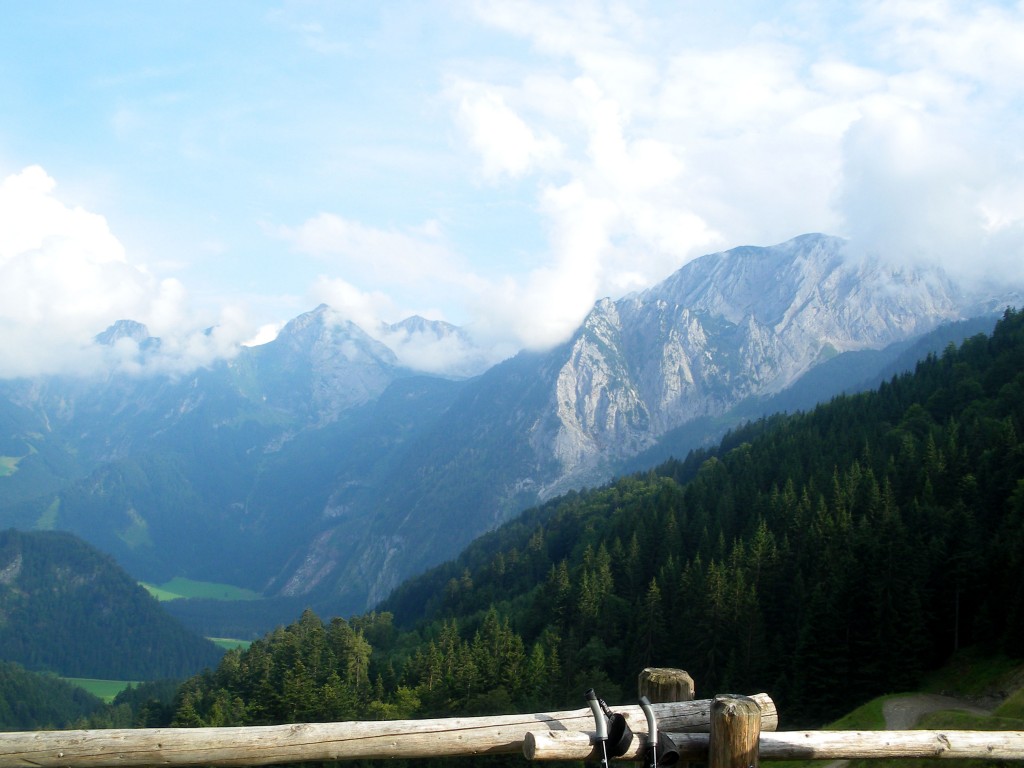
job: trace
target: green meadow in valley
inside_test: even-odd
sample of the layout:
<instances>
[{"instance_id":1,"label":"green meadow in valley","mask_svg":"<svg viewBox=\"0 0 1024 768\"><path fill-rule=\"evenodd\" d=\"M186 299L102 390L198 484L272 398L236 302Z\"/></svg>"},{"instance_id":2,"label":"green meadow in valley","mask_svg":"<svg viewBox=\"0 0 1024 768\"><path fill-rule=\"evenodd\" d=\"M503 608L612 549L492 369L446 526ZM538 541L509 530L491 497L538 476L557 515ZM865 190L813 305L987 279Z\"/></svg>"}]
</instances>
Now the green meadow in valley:
<instances>
[{"instance_id":1,"label":"green meadow in valley","mask_svg":"<svg viewBox=\"0 0 1024 768\"><path fill-rule=\"evenodd\" d=\"M175 577L161 585L142 584L150 593L160 601L165 601L186 598L195 598L230 601L253 600L260 599L260 595L254 591L227 584L200 581L179 577Z\"/></svg>"}]
</instances>

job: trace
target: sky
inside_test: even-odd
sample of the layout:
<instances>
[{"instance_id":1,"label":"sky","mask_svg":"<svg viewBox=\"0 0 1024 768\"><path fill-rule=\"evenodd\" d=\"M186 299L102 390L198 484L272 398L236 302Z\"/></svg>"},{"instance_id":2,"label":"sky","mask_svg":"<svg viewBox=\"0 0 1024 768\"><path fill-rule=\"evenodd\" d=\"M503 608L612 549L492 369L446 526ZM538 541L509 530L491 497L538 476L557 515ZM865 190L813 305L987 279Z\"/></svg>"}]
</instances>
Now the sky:
<instances>
[{"instance_id":1,"label":"sky","mask_svg":"<svg viewBox=\"0 0 1024 768\"><path fill-rule=\"evenodd\" d=\"M324 302L426 370L469 372L526 348L541 349L567 339L596 300L650 287L699 255L743 245L772 245L810 231L848 237L851 251L944 267L955 275L1024 279L1024 3L887 0L880 2L533 2L529 0L247 1L36 0L4 3L0 55L0 377L65 372L103 365L89 341L118 318L137 319L163 340L163 370L187 371L273 337L286 321ZM480 349L386 334L380 326L415 314L463 326ZM137 351L122 347L116 365L139 367Z\"/></svg>"}]
</instances>

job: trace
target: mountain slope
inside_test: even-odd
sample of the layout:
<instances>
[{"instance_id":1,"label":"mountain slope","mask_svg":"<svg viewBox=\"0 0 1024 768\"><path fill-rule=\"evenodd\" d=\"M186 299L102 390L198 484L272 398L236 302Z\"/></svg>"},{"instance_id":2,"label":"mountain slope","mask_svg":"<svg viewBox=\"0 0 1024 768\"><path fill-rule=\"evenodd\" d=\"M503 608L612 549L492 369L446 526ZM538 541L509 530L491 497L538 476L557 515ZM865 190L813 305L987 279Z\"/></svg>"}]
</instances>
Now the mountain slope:
<instances>
[{"instance_id":1,"label":"mountain slope","mask_svg":"<svg viewBox=\"0 0 1024 768\"><path fill-rule=\"evenodd\" d=\"M96 712L103 707L103 701L79 687L50 675L29 672L13 662L0 661L0 731L12 731L63 728Z\"/></svg>"},{"instance_id":2,"label":"mountain slope","mask_svg":"<svg viewBox=\"0 0 1024 768\"><path fill-rule=\"evenodd\" d=\"M310 611L182 688L176 720L179 725L239 725L352 717L431 717L569 708L591 686L612 702L628 701L639 670L647 666L685 667L703 691L769 691L787 729L814 727L883 692L914 689L961 648L976 644L1004 670L1024 652L1024 593L1017 575L1024 562L1024 312L1006 312L990 336L976 336L867 393L835 399L807 413L772 417L737 430L715 448L594 490L570 493L530 510L472 544L458 558L402 585L377 613L322 624ZM1021 706L1017 696L999 710L1007 717ZM971 675L962 668L948 671L963 686ZM958 657L976 670L977 660Z\"/></svg>"},{"instance_id":3,"label":"mountain slope","mask_svg":"<svg viewBox=\"0 0 1024 768\"><path fill-rule=\"evenodd\" d=\"M135 680L185 676L216 662L222 653L212 643L188 632L161 610L157 602L113 561L69 534L50 532L25 533L9 530L0 533L0 657L32 669L52 671L64 676Z\"/></svg>"},{"instance_id":4,"label":"mountain slope","mask_svg":"<svg viewBox=\"0 0 1024 768\"><path fill-rule=\"evenodd\" d=\"M697 418L660 436L654 446L622 462L617 468L616 474L626 474L643 470L672 458L685 456L693 449L712 446L731 428L778 413L790 413L809 409L836 396L873 390L893 377L913 370L917 364L928 356L940 354L951 345L957 346L970 337L980 334L990 335L998 319L998 315L985 315L964 321L945 323L930 332L908 341L897 342L879 350L858 350L841 353L813 367L787 388L774 395L748 398L719 416Z\"/></svg>"},{"instance_id":5,"label":"mountain slope","mask_svg":"<svg viewBox=\"0 0 1024 768\"><path fill-rule=\"evenodd\" d=\"M351 558L332 548L333 592L347 606L364 599L360 586L368 583L367 606L416 569L446 556L503 519L519 505L534 503L569 489L602 482L633 457L654 446L671 431L698 424L705 439L720 435L722 427L710 423L739 405L779 393L815 367L844 353L880 348L910 339L943 323L998 309L1020 294L969 293L953 285L940 271L891 268L876 262L847 260L842 239L808 234L773 248L742 248L697 259L654 288L616 301L600 300L570 342L546 353L522 354L468 383L445 415L390 480L378 504L368 509ZM353 531L337 529L324 537L351 542ZM887 361L881 357L857 377L873 376ZM306 564L327 562L312 549ZM436 492L439 470L447 487Z\"/></svg>"},{"instance_id":6,"label":"mountain slope","mask_svg":"<svg viewBox=\"0 0 1024 768\"><path fill-rule=\"evenodd\" d=\"M802 719L842 712L853 702L889 690L912 690L922 672L940 665L955 649L978 642L1019 659L1024 651L1024 593L1018 580L1005 578L1024 564L1024 313L1007 313L989 337L977 336L868 393L836 399L808 413L774 417L734 432L716 448L595 490L555 499L474 542L456 559L402 585L380 608L392 611L400 629L447 622L471 632L493 606L519 631L525 644L556 637L558 658L567 669L598 669L623 686L637 669L651 663L685 667L708 689L770 690L784 712Z\"/></svg>"},{"instance_id":7,"label":"mountain slope","mask_svg":"<svg viewBox=\"0 0 1024 768\"><path fill-rule=\"evenodd\" d=\"M0 476L0 522L20 527L69 530L111 553L139 578L161 581L176 575L230 582L260 590L305 546L360 487L373 481L366 467L388 463L422 421L433 419L457 383L422 377L398 365L392 352L323 306L292 321L273 342L184 377L113 374L98 378L0 382L0 417L10 425L9 473ZM100 338L108 344L143 341L148 350L159 347L138 324L118 323ZM393 383L403 393L392 398L384 393Z\"/></svg>"}]
</instances>

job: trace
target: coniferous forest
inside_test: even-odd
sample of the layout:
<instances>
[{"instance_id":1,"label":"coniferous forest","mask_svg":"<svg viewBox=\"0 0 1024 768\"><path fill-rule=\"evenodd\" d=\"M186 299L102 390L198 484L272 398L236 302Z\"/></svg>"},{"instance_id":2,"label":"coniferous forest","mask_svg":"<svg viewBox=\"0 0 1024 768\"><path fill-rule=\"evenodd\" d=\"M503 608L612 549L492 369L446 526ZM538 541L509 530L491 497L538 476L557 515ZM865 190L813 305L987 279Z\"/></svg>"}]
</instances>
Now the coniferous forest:
<instances>
[{"instance_id":1,"label":"coniferous forest","mask_svg":"<svg viewBox=\"0 0 1024 768\"><path fill-rule=\"evenodd\" d=\"M0 730L12 731L17 730L52 729L77 721L84 721L102 709L101 700L74 685L51 675L45 675L29 672L16 663L4 661L0 663Z\"/></svg>"},{"instance_id":2,"label":"coniferous forest","mask_svg":"<svg viewBox=\"0 0 1024 768\"><path fill-rule=\"evenodd\" d=\"M69 533L50 531L21 532L12 529L0 531L0 659L15 662L29 670L53 672L68 676L128 680L187 675L217 661L222 653L214 644L188 631L159 608L155 600L110 558Z\"/></svg>"},{"instance_id":3,"label":"coniferous forest","mask_svg":"<svg viewBox=\"0 0 1024 768\"><path fill-rule=\"evenodd\" d=\"M880 693L908 690L958 648L970 646L1024 658L1024 313L1008 310L990 337L980 335L921 362L914 373L895 378L872 393L840 397L810 412L771 417L730 433L720 446L593 490L571 493L534 509L476 542L457 559L401 586L374 614L325 622L308 611L295 623L224 657L219 666L187 681L177 692L172 719L177 725L221 725L530 711L582 706L581 691L592 686L609 702L634 699L637 672L649 664L690 670L700 694L768 691L778 704L785 727L815 726Z\"/></svg>"}]
</instances>

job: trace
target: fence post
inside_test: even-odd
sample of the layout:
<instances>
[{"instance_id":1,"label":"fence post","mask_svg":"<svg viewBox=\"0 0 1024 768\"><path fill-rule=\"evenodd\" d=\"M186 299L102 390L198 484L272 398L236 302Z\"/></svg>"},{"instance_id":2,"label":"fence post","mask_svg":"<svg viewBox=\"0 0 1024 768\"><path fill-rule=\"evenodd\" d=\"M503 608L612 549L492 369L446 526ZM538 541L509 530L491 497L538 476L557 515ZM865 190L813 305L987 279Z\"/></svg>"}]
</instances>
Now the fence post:
<instances>
[{"instance_id":1,"label":"fence post","mask_svg":"<svg viewBox=\"0 0 1024 768\"><path fill-rule=\"evenodd\" d=\"M684 670L672 668L661 668L649 667L642 670L638 677L638 694L641 698L646 695L650 703L669 703L677 701L693 701L695 694L695 686L691 675ZM685 761L678 764L677 768L690 768L690 763Z\"/></svg>"},{"instance_id":2,"label":"fence post","mask_svg":"<svg viewBox=\"0 0 1024 768\"><path fill-rule=\"evenodd\" d=\"M758 768L759 764L758 750L761 721L761 712L757 704L750 697L727 695L720 695L715 697L711 705L708 768Z\"/></svg>"},{"instance_id":3,"label":"fence post","mask_svg":"<svg viewBox=\"0 0 1024 768\"><path fill-rule=\"evenodd\" d=\"M642 670L638 677L638 696L646 696L651 703L670 703L680 701L693 701L695 693L694 681L686 671L678 669L649 667Z\"/></svg>"}]
</instances>

